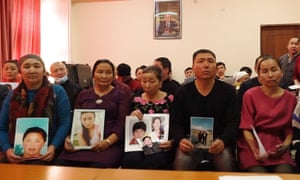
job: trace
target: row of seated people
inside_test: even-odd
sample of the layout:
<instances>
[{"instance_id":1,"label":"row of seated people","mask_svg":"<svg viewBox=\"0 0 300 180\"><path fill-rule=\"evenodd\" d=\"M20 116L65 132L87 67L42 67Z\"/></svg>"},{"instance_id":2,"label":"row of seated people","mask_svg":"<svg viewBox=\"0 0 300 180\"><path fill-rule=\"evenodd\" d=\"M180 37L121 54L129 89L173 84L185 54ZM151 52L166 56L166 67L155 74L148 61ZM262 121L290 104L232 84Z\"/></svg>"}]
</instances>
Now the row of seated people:
<instances>
[{"instance_id":1,"label":"row of seated people","mask_svg":"<svg viewBox=\"0 0 300 180\"><path fill-rule=\"evenodd\" d=\"M37 55L32 54L24 55L19 61L22 80L18 87L9 93L4 100L0 116L0 146L5 155L5 161L11 163L28 163L53 164L67 166L114 168L120 167L125 168L164 169L187 170L194 170L203 168L203 162L210 162L214 170L225 171L233 171L242 170L254 172L275 172L290 173L295 172L296 164L290 155L289 148L292 142L293 135L291 121L291 117L296 106L296 97L289 92L279 87L279 82L282 76L279 61L269 56L262 56L257 65L258 78L261 85L250 89L243 95L243 101L240 100L232 86L216 79L216 56L211 50L201 49L193 53L193 70L196 77L194 81L180 87L176 85L169 79L167 81L163 79L163 64L160 59L155 59L156 66L150 66L143 70L141 84L142 90L133 97L127 86L115 80L115 68L113 63L106 59L97 60L92 68L93 86L80 92L74 104L74 109L105 109L105 119L103 140L92 138L96 129L94 125L87 130L84 140L93 147L88 150L76 150L68 137L72 124L71 105L66 92L61 85L49 83L45 74L45 68L43 60ZM144 114L150 113L170 113L169 140L159 143L160 151L146 156L143 151L124 152L124 137L125 119L127 115L132 115L141 120ZM49 132L48 139L43 138L48 144L47 152L41 155L37 148L29 145L27 150L24 142L24 151L22 155L16 155L13 148L15 135L16 121L20 117L49 117ZM214 120L213 141L208 149L195 148L189 137L191 129L190 120L192 116L203 117L209 117ZM159 128L157 128L156 135L160 136ZM260 141L264 148L259 147ZM30 159L26 158L29 152ZM24 134L23 141L27 139Z\"/></svg>"}]
</instances>

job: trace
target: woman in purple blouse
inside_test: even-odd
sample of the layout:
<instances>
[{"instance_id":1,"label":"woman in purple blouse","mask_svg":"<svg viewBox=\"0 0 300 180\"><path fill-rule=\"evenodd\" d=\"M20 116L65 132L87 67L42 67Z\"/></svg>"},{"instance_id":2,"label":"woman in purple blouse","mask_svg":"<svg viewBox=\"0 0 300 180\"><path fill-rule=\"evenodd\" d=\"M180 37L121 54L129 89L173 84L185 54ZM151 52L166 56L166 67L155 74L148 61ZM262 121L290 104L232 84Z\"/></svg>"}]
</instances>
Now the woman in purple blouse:
<instances>
[{"instance_id":1,"label":"woman in purple blouse","mask_svg":"<svg viewBox=\"0 0 300 180\"><path fill-rule=\"evenodd\" d=\"M79 94L76 100L75 107L77 109L105 109L104 139L92 146L92 149L88 150L74 150L69 137L65 141L65 149L58 158L57 163L59 165L86 167L95 167L114 168L119 167L123 149L122 149L124 130L124 126L125 118L129 111L129 105L130 97L121 89L112 85L112 83L115 77L115 68L112 62L106 59L102 59L95 62L92 72L94 84L93 87L83 91Z\"/></svg>"}]
</instances>

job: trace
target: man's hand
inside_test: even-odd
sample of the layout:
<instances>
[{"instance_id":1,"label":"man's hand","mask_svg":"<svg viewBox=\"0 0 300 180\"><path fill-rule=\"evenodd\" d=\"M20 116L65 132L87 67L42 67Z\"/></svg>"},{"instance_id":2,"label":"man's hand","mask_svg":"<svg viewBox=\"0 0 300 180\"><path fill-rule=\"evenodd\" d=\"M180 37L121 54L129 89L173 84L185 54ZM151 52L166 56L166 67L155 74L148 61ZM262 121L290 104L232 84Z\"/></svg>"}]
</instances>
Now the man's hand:
<instances>
[{"instance_id":1,"label":"man's hand","mask_svg":"<svg viewBox=\"0 0 300 180\"><path fill-rule=\"evenodd\" d=\"M224 148L225 148L224 143L221 139L216 139L212 144L210 148L209 149L209 153L214 154L219 154L223 152Z\"/></svg>"},{"instance_id":2,"label":"man's hand","mask_svg":"<svg viewBox=\"0 0 300 180\"><path fill-rule=\"evenodd\" d=\"M186 153L192 151L194 147L194 146L188 139L184 138L185 139L181 139L179 145L179 147L181 151Z\"/></svg>"}]
</instances>

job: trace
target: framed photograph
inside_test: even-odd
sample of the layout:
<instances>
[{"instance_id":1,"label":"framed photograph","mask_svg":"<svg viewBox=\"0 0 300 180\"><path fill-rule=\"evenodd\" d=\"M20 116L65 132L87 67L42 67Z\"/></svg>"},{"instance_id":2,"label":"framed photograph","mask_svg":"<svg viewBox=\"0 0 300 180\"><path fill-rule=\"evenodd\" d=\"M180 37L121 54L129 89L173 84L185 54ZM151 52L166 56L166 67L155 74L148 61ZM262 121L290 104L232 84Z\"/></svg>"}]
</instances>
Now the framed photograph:
<instances>
[{"instance_id":1,"label":"framed photograph","mask_svg":"<svg viewBox=\"0 0 300 180\"><path fill-rule=\"evenodd\" d=\"M74 112L72 127L71 134L71 142L73 145L75 149L91 149L93 145L97 143L101 140L103 140L104 125L105 117L105 110L97 109L75 109Z\"/></svg>"},{"instance_id":2,"label":"framed photograph","mask_svg":"<svg viewBox=\"0 0 300 180\"><path fill-rule=\"evenodd\" d=\"M49 119L46 117L39 117L35 118L31 117L27 117L25 118L17 118L16 123L16 127L14 143L14 150L15 154L21 156L26 160L38 160L43 155L47 152L48 142L48 137Z\"/></svg>"},{"instance_id":3,"label":"framed photograph","mask_svg":"<svg viewBox=\"0 0 300 180\"><path fill-rule=\"evenodd\" d=\"M211 117L191 117L191 126L190 135L191 141L195 146L197 148L204 149L208 149L211 145L213 141L213 127L214 119Z\"/></svg>"},{"instance_id":4,"label":"framed photograph","mask_svg":"<svg viewBox=\"0 0 300 180\"><path fill-rule=\"evenodd\" d=\"M144 119L140 120L135 116L128 116L126 117L125 126L125 152L134 151L143 151L143 147L146 145L146 141L154 144L158 143L165 142L168 140L169 128L169 114L160 114L156 113L158 114L144 114L143 118Z\"/></svg>"},{"instance_id":5,"label":"framed photograph","mask_svg":"<svg viewBox=\"0 0 300 180\"><path fill-rule=\"evenodd\" d=\"M181 28L182 30L181 15L181 0L154 0L154 39L181 39L181 33L182 35Z\"/></svg>"}]
</instances>

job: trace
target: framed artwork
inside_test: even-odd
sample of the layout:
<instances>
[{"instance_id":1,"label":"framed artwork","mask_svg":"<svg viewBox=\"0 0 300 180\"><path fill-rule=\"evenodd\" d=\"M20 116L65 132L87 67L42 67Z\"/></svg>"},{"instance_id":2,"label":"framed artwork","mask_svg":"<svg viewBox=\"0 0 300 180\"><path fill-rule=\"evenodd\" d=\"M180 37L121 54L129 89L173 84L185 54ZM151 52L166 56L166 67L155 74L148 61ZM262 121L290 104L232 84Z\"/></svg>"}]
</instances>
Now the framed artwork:
<instances>
[{"instance_id":1,"label":"framed artwork","mask_svg":"<svg viewBox=\"0 0 300 180\"><path fill-rule=\"evenodd\" d=\"M49 122L49 118L45 117L26 117L22 118L17 118L16 123L16 127L14 143L14 150L15 154L23 157L25 161L28 160L28 161L33 160L38 160L43 155L47 152L48 142L48 134Z\"/></svg>"},{"instance_id":2,"label":"framed artwork","mask_svg":"<svg viewBox=\"0 0 300 180\"><path fill-rule=\"evenodd\" d=\"M181 0L154 0L154 39L181 39L181 34L182 34L181 30L182 25L181 20Z\"/></svg>"},{"instance_id":3,"label":"framed artwork","mask_svg":"<svg viewBox=\"0 0 300 180\"><path fill-rule=\"evenodd\" d=\"M72 127L71 134L71 142L74 147L74 149L91 149L93 145L97 143L101 140L103 140L104 128L105 114L105 110L97 109L75 109L74 112Z\"/></svg>"},{"instance_id":4,"label":"framed artwork","mask_svg":"<svg viewBox=\"0 0 300 180\"><path fill-rule=\"evenodd\" d=\"M147 143L150 140L153 145L157 143L165 142L168 140L169 128L169 114L162 114L156 113L158 114L144 114L142 120L138 120L136 116L128 116L126 117L125 126L125 152L134 151L143 151L144 147Z\"/></svg>"}]
</instances>

